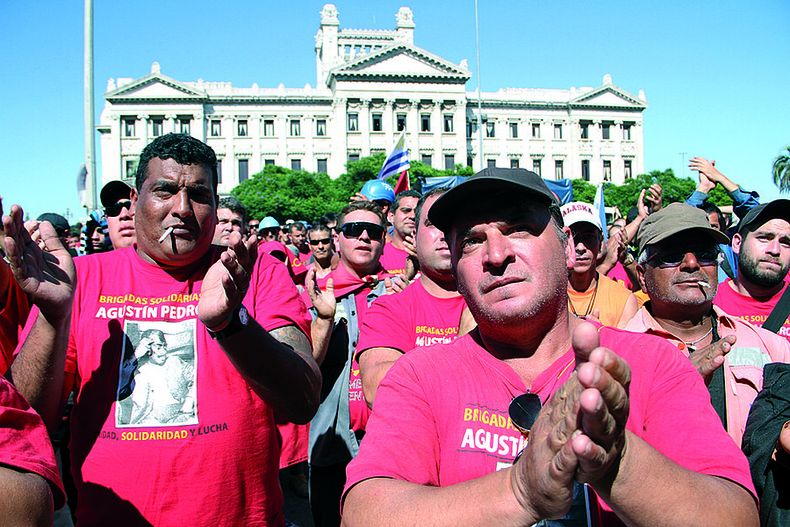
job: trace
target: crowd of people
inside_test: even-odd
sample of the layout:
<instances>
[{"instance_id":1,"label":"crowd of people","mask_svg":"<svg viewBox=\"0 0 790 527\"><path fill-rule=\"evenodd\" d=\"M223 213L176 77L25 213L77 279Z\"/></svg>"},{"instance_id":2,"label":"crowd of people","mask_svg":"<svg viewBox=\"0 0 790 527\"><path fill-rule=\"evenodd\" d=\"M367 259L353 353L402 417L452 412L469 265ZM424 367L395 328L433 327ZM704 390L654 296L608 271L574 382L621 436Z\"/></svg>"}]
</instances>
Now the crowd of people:
<instances>
[{"instance_id":1,"label":"crowd of people","mask_svg":"<svg viewBox=\"0 0 790 527\"><path fill-rule=\"evenodd\" d=\"M0 349L0 478L5 484L0 509L3 524L51 525L56 509L68 510L77 525L294 525L284 512L283 483L308 497L313 525L787 525L790 469L790 199L764 203L722 174L712 161L693 157L689 166L699 173L699 186L685 203L665 203L658 183L643 190L631 212L604 224L598 211L585 202L561 203L537 174L518 168L486 168L453 188L396 192L384 181L372 180L340 210L309 221L251 217L235 197L217 197L216 155L210 147L189 135L169 134L154 139L142 152L134 186L113 180L100 193L104 213L87 221L79 244L65 218L48 213L29 223L17 204L4 215ZM720 184L734 200L731 219L706 198Z\"/></svg>"}]
</instances>

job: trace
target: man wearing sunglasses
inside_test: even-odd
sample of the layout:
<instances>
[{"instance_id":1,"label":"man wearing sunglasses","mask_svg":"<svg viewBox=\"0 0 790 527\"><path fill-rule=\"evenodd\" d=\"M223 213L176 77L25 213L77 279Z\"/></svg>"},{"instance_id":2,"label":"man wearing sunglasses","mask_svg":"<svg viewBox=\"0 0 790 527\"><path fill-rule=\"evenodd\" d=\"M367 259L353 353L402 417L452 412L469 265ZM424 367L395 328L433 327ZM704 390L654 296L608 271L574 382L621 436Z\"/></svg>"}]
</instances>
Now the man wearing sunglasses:
<instances>
[{"instance_id":1,"label":"man wearing sunglasses","mask_svg":"<svg viewBox=\"0 0 790 527\"><path fill-rule=\"evenodd\" d=\"M554 197L538 175L523 169L487 168L439 197L429 212L429 220L446 234L457 284L479 326L451 343L416 350L399 358L379 386L375 406L359 455L349 466L343 512L345 525L527 525L568 516L562 525L588 525L587 510L603 525L758 525L753 486L745 457L720 426L701 378L676 349L660 338L592 325L573 316L567 308L567 273L576 254Z\"/></svg>"},{"instance_id":2,"label":"man wearing sunglasses","mask_svg":"<svg viewBox=\"0 0 790 527\"><path fill-rule=\"evenodd\" d=\"M331 229L323 224L318 224L311 227L307 234L308 242L310 246L312 254L311 263L317 279L324 279L330 272L336 268L339 262L339 258L334 250L334 241Z\"/></svg>"},{"instance_id":3,"label":"man wearing sunglasses","mask_svg":"<svg viewBox=\"0 0 790 527\"><path fill-rule=\"evenodd\" d=\"M131 204L131 187L123 181L114 180L107 183L100 192L100 198L107 221L108 233L113 249L118 249L131 246L136 242L134 219L134 214Z\"/></svg>"},{"instance_id":4,"label":"man wearing sunglasses","mask_svg":"<svg viewBox=\"0 0 790 527\"><path fill-rule=\"evenodd\" d=\"M729 315L713 304L718 284L718 244L727 242L726 234L710 226L704 211L682 203L674 203L648 217L641 226L638 235L639 253L637 269L641 286L650 299L626 326L627 330L659 336L670 342L688 358L706 381L713 403L724 425L736 444L740 445L751 404L762 387L762 367L769 362L790 362L790 345L781 337Z\"/></svg>"}]
</instances>

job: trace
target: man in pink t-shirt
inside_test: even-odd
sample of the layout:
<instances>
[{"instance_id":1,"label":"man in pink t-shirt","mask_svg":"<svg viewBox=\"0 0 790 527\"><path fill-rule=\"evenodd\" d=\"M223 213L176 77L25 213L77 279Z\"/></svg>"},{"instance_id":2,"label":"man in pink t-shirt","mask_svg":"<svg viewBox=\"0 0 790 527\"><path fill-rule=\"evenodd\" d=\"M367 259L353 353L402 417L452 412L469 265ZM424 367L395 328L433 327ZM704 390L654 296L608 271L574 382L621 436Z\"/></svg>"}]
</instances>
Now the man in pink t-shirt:
<instances>
[{"instance_id":1,"label":"man in pink t-shirt","mask_svg":"<svg viewBox=\"0 0 790 527\"><path fill-rule=\"evenodd\" d=\"M367 434L357 458L349 465L343 512L345 525L399 524L428 525L440 517L443 524L496 524L532 525L540 521L567 517L570 524L587 525L587 510L606 525L757 524L757 509L746 459L723 431L707 402L704 384L687 361L660 340L593 326L570 315L567 308L567 274L575 254L555 198L538 175L523 169L487 168L446 193L433 204L428 219L446 234L459 287L479 327L456 341L411 352L398 361L381 384ZM640 353L645 347L655 350L651 355Z\"/></svg>"},{"instance_id":2,"label":"man in pink t-shirt","mask_svg":"<svg viewBox=\"0 0 790 527\"><path fill-rule=\"evenodd\" d=\"M21 216L13 235L12 268L24 288L46 299L31 318L31 328L12 368L15 381L51 429L61 417L64 395L75 390L71 424L72 471L78 496L77 519L80 525L154 525L175 524L284 525L283 500L277 477L280 452L274 420L306 424L317 409L321 378L308 338L309 319L284 266L269 256L257 255L255 235L245 242L237 231L230 234L227 248L211 246L216 221L217 187L216 156L210 147L186 134L166 134L143 149L132 197L138 243L125 249L76 259L76 271L63 249L55 246L46 260L21 228Z\"/></svg>"},{"instance_id":3,"label":"man in pink t-shirt","mask_svg":"<svg viewBox=\"0 0 790 527\"><path fill-rule=\"evenodd\" d=\"M413 349L453 341L458 335L460 322L465 303L458 291L451 267L450 254L443 233L428 221L428 213L432 204L447 190L439 187L421 197L416 206L416 216L415 247L419 264L419 277L403 291L397 294L382 296L373 303L364 320L357 349L357 355L366 402L372 407L379 384L386 373L403 354Z\"/></svg>"},{"instance_id":4,"label":"man in pink t-shirt","mask_svg":"<svg viewBox=\"0 0 790 527\"><path fill-rule=\"evenodd\" d=\"M421 194L413 189L398 193L392 207L388 213L388 220L392 225L393 229L391 239L386 242L380 262L383 268L394 275L406 273L406 262L409 255L405 245L408 239L413 237L415 228L415 209Z\"/></svg>"},{"instance_id":5,"label":"man in pink t-shirt","mask_svg":"<svg viewBox=\"0 0 790 527\"><path fill-rule=\"evenodd\" d=\"M733 235L732 248L738 259L738 274L736 280L728 279L719 287L714 303L731 315L736 316L754 325L762 326L787 289L787 278L790 267L790 200L779 199L757 206L749 211L740 223L737 232ZM777 333L790 341L790 317L786 316Z\"/></svg>"}]
</instances>

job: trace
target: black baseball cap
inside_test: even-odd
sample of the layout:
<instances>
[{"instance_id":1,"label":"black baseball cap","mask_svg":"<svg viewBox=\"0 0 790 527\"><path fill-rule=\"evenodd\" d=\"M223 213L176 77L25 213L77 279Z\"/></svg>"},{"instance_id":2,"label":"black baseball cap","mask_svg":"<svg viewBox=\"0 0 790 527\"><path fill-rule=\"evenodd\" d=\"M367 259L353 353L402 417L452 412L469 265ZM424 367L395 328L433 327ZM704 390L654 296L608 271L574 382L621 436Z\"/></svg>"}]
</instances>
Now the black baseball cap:
<instances>
[{"instance_id":1,"label":"black baseball cap","mask_svg":"<svg viewBox=\"0 0 790 527\"><path fill-rule=\"evenodd\" d=\"M760 204L749 211L739 223L737 232L741 235L749 226L757 228L771 219L783 219L790 222L790 200L786 199L777 199L766 203Z\"/></svg>"},{"instance_id":2,"label":"black baseball cap","mask_svg":"<svg viewBox=\"0 0 790 527\"><path fill-rule=\"evenodd\" d=\"M491 167L482 170L470 177L466 181L451 189L439 197L430 209L428 213L429 220L439 229L446 232L457 216L465 213L467 206L471 203L480 201L481 196L503 190L526 194L533 198L535 202L549 206L553 206L557 209L555 215L562 225L562 218L558 208L559 204L556 197L549 189L541 177L534 172L521 168L511 168Z\"/></svg>"},{"instance_id":3,"label":"black baseball cap","mask_svg":"<svg viewBox=\"0 0 790 527\"><path fill-rule=\"evenodd\" d=\"M119 180L113 180L104 185L100 192L100 200L102 205L105 209L110 206L115 204L121 199L130 199L131 187L126 183Z\"/></svg>"},{"instance_id":4,"label":"black baseball cap","mask_svg":"<svg viewBox=\"0 0 790 527\"><path fill-rule=\"evenodd\" d=\"M37 221L48 221L54 227L56 231L59 236L67 236L70 230L70 226L66 218L59 214L55 213L44 213L38 216Z\"/></svg>"}]
</instances>

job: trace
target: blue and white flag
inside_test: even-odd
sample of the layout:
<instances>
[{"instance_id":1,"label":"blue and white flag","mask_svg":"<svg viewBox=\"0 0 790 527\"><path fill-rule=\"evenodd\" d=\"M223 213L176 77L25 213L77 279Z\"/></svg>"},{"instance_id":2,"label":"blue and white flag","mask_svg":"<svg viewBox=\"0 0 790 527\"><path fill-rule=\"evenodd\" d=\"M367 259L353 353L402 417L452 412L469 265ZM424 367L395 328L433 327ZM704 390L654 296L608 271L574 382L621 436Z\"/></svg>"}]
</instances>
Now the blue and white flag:
<instances>
[{"instance_id":1,"label":"blue and white flag","mask_svg":"<svg viewBox=\"0 0 790 527\"><path fill-rule=\"evenodd\" d=\"M600 183L597 188L593 204L593 208L596 210L596 214L598 214L602 228L603 234L603 238L605 242L608 240L608 233L605 209L604 194L604 184Z\"/></svg>"},{"instance_id":2,"label":"blue and white flag","mask_svg":"<svg viewBox=\"0 0 790 527\"><path fill-rule=\"evenodd\" d=\"M410 165L408 155L408 151L405 146L405 131L403 131L400 136L397 142L388 156L378 176L378 179L385 179L394 175L399 175L410 168Z\"/></svg>"}]
</instances>

